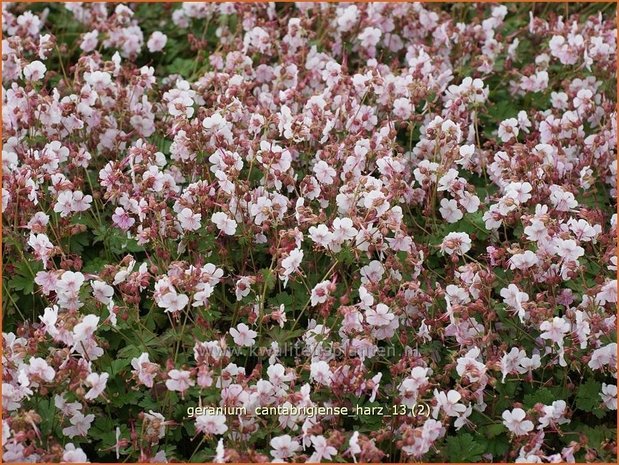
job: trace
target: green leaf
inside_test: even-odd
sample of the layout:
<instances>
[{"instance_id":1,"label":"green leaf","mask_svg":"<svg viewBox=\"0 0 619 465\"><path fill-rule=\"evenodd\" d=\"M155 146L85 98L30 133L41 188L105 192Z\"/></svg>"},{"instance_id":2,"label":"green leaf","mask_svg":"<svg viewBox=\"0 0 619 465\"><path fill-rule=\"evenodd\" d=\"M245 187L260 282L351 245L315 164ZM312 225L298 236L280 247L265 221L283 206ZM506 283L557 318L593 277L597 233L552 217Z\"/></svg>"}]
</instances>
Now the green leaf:
<instances>
[{"instance_id":1,"label":"green leaf","mask_svg":"<svg viewBox=\"0 0 619 465\"><path fill-rule=\"evenodd\" d=\"M111 362L111 371L110 375L114 376L118 374L130 365L130 360L128 359L116 359Z\"/></svg>"},{"instance_id":2,"label":"green leaf","mask_svg":"<svg viewBox=\"0 0 619 465\"><path fill-rule=\"evenodd\" d=\"M9 280L9 286L15 290L21 292L26 295L29 295L33 293L34 282L33 279L25 276L17 275Z\"/></svg>"},{"instance_id":3,"label":"green leaf","mask_svg":"<svg viewBox=\"0 0 619 465\"><path fill-rule=\"evenodd\" d=\"M91 234L86 231L69 237L68 241L71 252L75 253L80 254L90 245L91 239Z\"/></svg>"},{"instance_id":4,"label":"green leaf","mask_svg":"<svg viewBox=\"0 0 619 465\"><path fill-rule=\"evenodd\" d=\"M36 403L37 407L36 412L40 415L41 419L41 423L39 425L40 431L41 429L42 436L46 436L52 433L52 427L54 423L55 416L57 412L54 404L54 400L50 398L51 399L41 399Z\"/></svg>"},{"instance_id":5,"label":"green leaf","mask_svg":"<svg viewBox=\"0 0 619 465\"><path fill-rule=\"evenodd\" d=\"M33 293L34 287L34 279L37 272L42 270L42 264L37 261L21 261L15 267L14 276L10 279L8 283L11 288L17 291L21 291L25 295L29 295Z\"/></svg>"},{"instance_id":6,"label":"green leaf","mask_svg":"<svg viewBox=\"0 0 619 465\"><path fill-rule=\"evenodd\" d=\"M608 440L616 438L617 430L613 428L613 429L607 427L602 425L597 425L593 427L585 425L577 425L574 429L583 433L587 437L588 441L588 446L599 450L602 448L602 444Z\"/></svg>"},{"instance_id":7,"label":"green leaf","mask_svg":"<svg viewBox=\"0 0 619 465\"><path fill-rule=\"evenodd\" d=\"M553 401L557 400L557 396L547 388L544 387L536 390L535 392L528 394L524 396L523 403L525 407L525 410L533 408L536 403L540 403L546 405L550 405Z\"/></svg>"},{"instance_id":8,"label":"green leaf","mask_svg":"<svg viewBox=\"0 0 619 465\"><path fill-rule=\"evenodd\" d=\"M446 442L447 446L447 454L450 462L475 462L481 460L482 454L486 452L484 445L477 442L473 439L473 436L467 433L463 433L456 436L448 437Z\"/></svg>"},{"instance_id":9,"label":"green leaf","mask_svg":"<svg viewBox=\"0 0 619 465\"><path fill-rule=\"evenodd\" d=\"M272 270L268 269L265 268L260 271L262 275L266 285L266 287L268 291L272 290L275 286L276 282L276 278L275 274Z\"/></svg>"},{"instance_id":10,"label":"green leaf","mask_svg":"<svg viewBox=\"0 0 619 465\"><path fill-rule=\"evenodd\" d=\"M484 427L485 436L489 438L493 438L499 436L500 434L505 432L506 430L505 426L501 423L497 423L495 424L491 424Z\"/></svg>"},{"instance_id":11,"label":"green leaf","mask_svg":"<svg viewBox=\"0 0 619 465\"><path fill-rule=\"evenodd\" d=\"M599 407L601 402L600 393L602 387L600 383L590 378L583 384L579 386L575 401L577 409L587 412L591 412L597 415L600 411ZM602 412L602 416L606 413Z\"/></svg>"}]
</instances>

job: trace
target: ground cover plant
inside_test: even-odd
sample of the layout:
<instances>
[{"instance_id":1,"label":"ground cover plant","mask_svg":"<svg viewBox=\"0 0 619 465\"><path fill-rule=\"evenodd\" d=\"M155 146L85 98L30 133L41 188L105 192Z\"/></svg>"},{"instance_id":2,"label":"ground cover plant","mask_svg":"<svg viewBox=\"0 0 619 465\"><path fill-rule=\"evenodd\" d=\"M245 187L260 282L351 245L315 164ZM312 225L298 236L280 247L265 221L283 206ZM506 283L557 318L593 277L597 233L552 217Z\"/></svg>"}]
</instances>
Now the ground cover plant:
<instances>
[{"instance_id":1,"label":"ground cover plant","mask_svg":"<svg viewBox=\"0 0 619 465\"><path fill-rule=\"evenodd\" d=\"M3 3L2 48L3 461L179 462L616 462L616 378L616 33L614 4L292 4Z\"/></svg>"}]
</instances>

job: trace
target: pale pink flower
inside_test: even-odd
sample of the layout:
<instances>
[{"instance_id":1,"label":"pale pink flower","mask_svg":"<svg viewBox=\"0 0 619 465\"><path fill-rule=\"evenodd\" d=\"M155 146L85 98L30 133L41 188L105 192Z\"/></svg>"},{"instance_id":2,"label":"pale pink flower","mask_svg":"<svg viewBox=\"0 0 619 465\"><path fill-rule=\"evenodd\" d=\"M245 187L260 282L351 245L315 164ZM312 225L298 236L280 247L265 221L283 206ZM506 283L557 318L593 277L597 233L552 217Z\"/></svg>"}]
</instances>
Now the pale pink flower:
<instances>
[{"instance_id":1,"label":"pale pink flower","mask_svg":"<svg viewBox=\"0 0 619 465\"><path fill-rule=\"evenodd\" d=\"M617 410L617 385L602 383L602 390L600 395L604 404L608 409L613 410Z\"/></svg>"},{"instance_id":2,"label":"pale pink flower","mask_svg":"<svg viewBox=\"0 0 619 465\"><path fill-rule=\"evenodd\" d=\"M70 438L77 436L86 436L90 428L92 422L95 418L95 414L89 414L85 416L80 412L76 412L70 419L71 426L63 428L62 433Z\"/></svg>"},{"instance_id":3,"label":"pale pink flower","mask_svg":"<svg viewBox=\"0 0 619 465\"><path fill-rule=\"evenodd\" d=\"M178 214L178 218L181 228L186 231L195 231L199 229L201 225L200 223L201 219L201 213L193 213L191 209L187 208L183 208Z\"/></svg>"},{"instance_id":4,"label":"pale pink flower","mask_svg":"<svg viewBox=\"0 0 619 465\"><path fill-rule=\"evenodd\" d=\"M222 232L227 235L233 235L236 233L237 223L235 220L229 218L227 214L223 212L217 212L212 215L211 220L217 227Z\"/></svg>"},{"instance_id":5,"label":"pale pink flower","mask_svg":"<svg viewBox=\"0 0 619 465\"><path fill-rule=\"evenodd\" d=\"M257 332L252 330L244 323L239 323L236 328L232 328L229 330L230 334L233 338L235 343L236 344L242 347L252 347L255 343L255 339L258 334Z\"/></svg>"},{"instance_id":6,"label":"pale pink flower","mask_svg":"<svg viewBox=\"0 0 619 465\"><path fill-rule=\"evenodd\" d=\"M313 168L313 172L315 173L316 178L320 183L328 185L333 183L334 179L336 175L336 171L324 161L320 160Z\"/></svg>"},{"instance_id":7,"label":"pale pink flower","mask_svg":"<svg viewBox=\"0 0 619 465\"><path fill-rule=\"evenodd\" d=\"M66 443L61 462L72 463L88 463L89 461L84 451L80 448L76 448L73 443Z\"/></svg>"},{"instance_id":8,"label":"pale pink flower","mask_svg":"<svg viewBox=\"0 0 619 465\"><path fill-rule=\"evenodd\" d=\"M135 224L135 219L130 216L122 207L117 207L112 217L113 222L120 228L126 231L130 228Z\"/></svg>"},{"instance_id":9,"label":"pale pink flower","mask_svg":"<svg viewBox=\"0 0 619 465\"><path fill-rule=\"evenodd\" d=\"M111 300L112 296L114 295L114 291L113 287L109 285L102 281L92 281L91 286L93 290L93 295L95 299L104 304L108 304Z\"/></svg>"},{"instance_id":10,"label":"pale pink flower","mask_svg":"<svg viewBox=\"0 0 619 465\"><path fill-rule=\"evenodd\" d=\"M312 380L319 384L325 385L327 386L331 385L333 375L329 366L327 362L323 361L316 361L311 363L310 372L310 380Z\"/></svg>"},{"instance_id":11,"label":"pale pink flower","mask_svg":"<svg viewBox=\"0 0 619 465\"><path fill-rule=\"evenodd\" d=\"M23 70L24 78L29 81L40 81L44 76L47 70L46 66L40 61L36 60L25 66Z\"/></svg>"},{"instance_id":12,"label":"pale pink flower","mask_svg":"<svg viewBox=\"0 0 619 465\"><path fill-rule=\"evenodd\" d=\"M443 218L449 223L454 223L458 221L463 218L463 213L459 210L457 200L451 200L443 198L440 203L441 206L439 210Z\"/></svg>"},{"instance_id":13,"label":"pale pink flower","mask_svg":"<svg viewBox=\"0 0 619 465\"><path fill-rule=\"evenodd\" d=\"M530 432L534 429L534 424L529 420L525 420L526 416L526 412L520 408L516 408L511 411L505 410L502 415L503 420L503 424L507 427L509 431L518 436L525 435Z\"/></svg>"},{"instance_id":14,"label":"pale pink flower","mask_svg":"<svg viewBox=\"0 0 619 465\"><path fill-rule=\"evenodd\" d=\"M331 281L327 280L317 284L312 290L310 298L310 302L312 306L315 306L322 303L326 302L329 296L329 289L331 285Z\"/></svg>"},{"instance_id":15,"label":"pale pink flower","mask_svg":"<svg viewBox=\"0 0 619 465\"><path fill-rule=\"evenodd\" d=\"M134 358L131 360L131 364L134 369L133 373L138 377L139 381L148 387L153 387L154 378L158 371L158 367L155 363L150 362L148 353L142 353L138 358Z\"/></svg>"},{"instance_id":16,"label":"pale pink flower","mask_svg":"<svg viewBox=\"0 0 619 465\"><path fill-rule=\"evenodd\" d=\"M286 434L281 436L274 437L270 442L270 446L272 447L271 454L275 459L283 460L293 456L301 447L299 443L291 438L291 436Z\"/></svg>"},{"instance_id":17,"label":"pale pink flower","mask_svg":"<svg viewBox=\"0 0 619 465\"><path fill-rule=\"evenodd\" d=\"M367 323L375 327L389 325L395 316L385 304L379 303L374 310L371 308L366 311L366 319Z\"/></svg>"},{"instance_id":18,"label":"pale pink flower","mask_svg":"<svg viewBox=\"0 0 619 465\"><path fill-rule=\"evenodd\" d=\"M28 376L46 382L52 382L55 376L55 372L53 368L49 366L46 360L39 357L34 357L30 359L27 369ZM35 386L39 383L31 381L31 385Z\"/></svg>"},{"instance_id":19,"label":"pale pink flower","mask_svg":"<svg viewBox=\"0 0 619 465\"><path fill-rule=\"evenodd\" d=\"M322 435L318 436L312 435L310 438L312 446L314 447L314 453L308 458L308 462L311 463L321 462L323 460L331 460L333 456L337 454L337 450L335 447L329 446L326 439Z\"/></svg>"},{"instance_id":20,"label":"pale pink flower","mask_svg":"<svg viewBox=\"0 0 619 465\"><path fill-rule=\"evenodd\" d=\"M190 377L191 373L188 371L173 369L168 372L168 380L166 380L166 387L171 391L178 391L182 394L191 387L195 385L195 381Z\"/></svg>"},{"instance_id":21,"label":"pale pink flower","mask_svg":"<svg viewBox=\"0 0 619 465\"><path fill-rule=\"evenodd\" d=\"M151 35L147 43L147 46L150 52L153 53L162 51L165 46L167 42L167 36L159 31L154 31Z\"/></svg>"},{"instance_id":22,"label":"pale pink flower","mask_svg":"<svg viewBox=\"0 0 619 465\"><path fill-rule=\"evenodd\" d=\"M441 244L440 250L450 255L456 254L457 255L463 255L467 253L471 248L472 242L468 234L464 232L452 232L446 235Z\"/></svg>"},{"instance_id":23,"label":"pale pink flower","mask_svg":"<svg viewBox=\"0 0 619 465\"><path fill-rule=\"evenodd\" d=\"M85 394L84 398L88 400L92 400L97 398L104 390L106 386L109 375L108 373L96 374L98 373L91 373L86 379L86 383L92 388Z\"/></svg>"},{"instance_id":24,"label":"pale pink flower","mask_svg":"<svg viewBox=\"0 0 619 465\"><path fill-rule=\"evenodd\" d=\"M205 414L196 417L196 431L208 435L221 435L225 433L228 429L226 422L226 417L223 415L217 415Z\"/></svg>"}]
</instances>

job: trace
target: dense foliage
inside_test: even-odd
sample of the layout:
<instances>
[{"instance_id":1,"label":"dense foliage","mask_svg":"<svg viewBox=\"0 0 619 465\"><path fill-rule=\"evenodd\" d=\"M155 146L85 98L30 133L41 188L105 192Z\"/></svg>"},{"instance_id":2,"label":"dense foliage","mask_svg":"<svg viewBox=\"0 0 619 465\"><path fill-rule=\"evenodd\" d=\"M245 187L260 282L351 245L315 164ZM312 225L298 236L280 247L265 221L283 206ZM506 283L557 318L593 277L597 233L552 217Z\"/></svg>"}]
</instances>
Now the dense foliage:
<instances>
[{"instance_id":1,"label":"dense foliage","mask_svg":"<svg viewBox=\"0 0 619 465\"><path fill-rule=\"evenodd\" d=\"M617 358L616 331L616 34L614 4L202 4L3 4L2 58L3 412L3 461L144 461L525 462L616 461ZM196 407L227 407L225 411L196 411Z\"/></svg>"}]
</instances>

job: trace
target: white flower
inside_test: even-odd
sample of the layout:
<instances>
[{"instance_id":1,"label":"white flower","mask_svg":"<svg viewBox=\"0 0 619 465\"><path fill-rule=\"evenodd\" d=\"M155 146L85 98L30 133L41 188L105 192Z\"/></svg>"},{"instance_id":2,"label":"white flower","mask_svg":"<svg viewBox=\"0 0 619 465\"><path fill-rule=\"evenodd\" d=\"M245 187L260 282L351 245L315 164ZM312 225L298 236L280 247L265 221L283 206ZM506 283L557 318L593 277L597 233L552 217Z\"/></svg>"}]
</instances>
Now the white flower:
<instances>
[{"instance_id":1,"label":"white flower","mask_svg":"<svg viewBox=\"0 0 619 465\"><path fill-rule=\"evenodd\" d=\"M217 212L212 215L211 220L217 227L222 232L227 235L233 235L236 233L237 223L235 220L229 218L227 214L223 212Z\"/></svg>"},{"instance_id":2,"label":"white flower","mask_svg":"<svg viewBox=\"0 0 619 465\"><path fill-rule=\"evenodd\" d=\"M376 213L379 217L388 211L390 206L387 200L385 195L382 191L378 190L373 190L367 193L366 193L363 199L363 204L365 208L369 210L373 208L376 209Z\"/></svg>"},{"instance_id":3,"label":"white flower","mask_svg":"<svg viewBox=\"0 0 619 465\"><path fill-rule=\"evenodd\" d=\"M190 378L190 372L188 371L174 369L168 372L169 379L166 382L166 387L171 391L178 391L184 393L190 387L195 385L195 381Z\"/></svg>"},{"instance_id":4,"label":"white flower","mask_svg":"<svg viewBox=\"0 0 619 465\"><path fill-rule=\"evenodd\" d=\"M194 301L192 304L193 307L204 306L208 305L208 299L212 294L214 290L212 286L208 283L199 283L195 286L197 291L194 295Z\"/></svg>"},{"instance_id":5,"label":"white flower","mask_svg":"<svg viewBox=\"0 0 619 465\"><path fill-rule=\"evenodd\" d=\"M571 239L565 240L558 238L556 240L556 246L554 251L557 256L561 257L565 260L570 261L577 261L580 257L584 255L584 249L577 245L576 241Z\"/></svg>"},{"instance_id":6,"label":"white flower","mask_svg":"<svg viewBox=\"0 0 619 465\"><path fill-rule=\"evenodd\" d=\"M527 434L534 429L533 423L529 420L525 420L526 414L524 410L520 408L516 408L511 411L505 410L502 415L503 420L503 424L513 433L518 436Z\"/></svg>"},{"instance_id":7,"label":"white flower","mask_svg":"<svg viewBox=\"0 0 619 465\"><path fill-rule=\"evenodd\" d=\"M91 373L86 379L87 384L91 386L91 389L85 394L84 398L88 400L96 399L104 390L106 386L107 381L109 377L109 373L96 374L98 373Z\"/></svg>"},{"instance_id":8,"label":"white flower","mask_svg":"<svg viewBox=\"0 0 619 465\"><path fill-rule=\"evenodd\" d=\"M234 340L235 344L243 347L244 346L249 347L254 345L257 332L252 330L244 323L239 323L236 328L231 328L229 331Z\"/></svg>"},{"instance_id":9,"label":"white flower","mask_svg":"<svg viewBox=\"0 0 619 465\"><path fill-rule=\"evenodd\" d=\"M502 142L508 142L514 138L515 138L519 135L518 120L515 118L511 118L501 122L499 126L498 132L498 136L501 138Z\"/></svg>"},{"instance_id":10,"label":"white flower","mask_svg":"<svg viewBox=\"0 0 619 465\"><path fill-rule=\"evenodd\" d=\"M613 342L607 345L594 350L588 363L589 367L594 370L598 370L607 365L614 367L616 366L617 356L617 344Z\"/></svg>"},{"instance_id":11,"label":"white flower","mask_svg":"<svg viewBox=\"0 0 619 465\"><path fill-rule=\"evenodd\" d=\"M463 213L459 210L457 200L450 200L443 198L440 203L441 206L439 210L443 218L449 223L454 223L458 221L463 218Z\"/></svg>"},{"instance_id":12,"label":"white flower","mask_svg":"<svg viewBox=\"0 0 619 465\"><path fill-rule=\"evenodd\" d=\"M382 32L380 29L372 27L367 27L357 36L360 42L362 47L366 48L370 48L376 46L381 38Z\"/></svg>"},{"instance_id":13,"label":"white flower","mask_svg":"<svg viewBox=\"0 0 619 465\"><path fill-rule=\"evenodd\" d=\"M155 374L158 367L155 363L150 362L148 353L142 353L138 358L134 358L131 360L131 364L134 369L133 373L138 377L139 381L148 387L153 387L154 379Z\"/></svg>"},{"instance_id":14,"label":"white flower","mask_svg":"<svg viewBox=\"0 0 619 465\"><path fill-rule=\"evenodd\" d=\"M378 303L375 309L370 309L366 311L366 319L367 323L375 327L382 326L388 326L395 317L396 316L392 313L387 305L380 303Z\"/></svg>"},{"instance_id":15,"label":"white flower","mask_svg":"<svg viewBox=\"0 0 619 465\"><path fill-rule=\"evenodd\" d=\"M454 390L451 390L446 393L442 391L440 392L435 389L434 394L437 404L433 410L433 417L438 418L438 413L441 409L449 416L458 417L466 411L467 407L463 404L458 403L462 397L460 393Z\"/></svg>"},{"instance_id":16,"label":"white flower","mask_svg":"<svg viewBox=\"0 0 619 465\"><path fill-rule=\"evenodd\" d=\"M72 439L75 436L86 436L93 420L95 419L95 414L89 414L85 416L80 412L76 412L70 420L71 426L63 428L62 433Z\"/></svg>"},{"instance_id":17,"label":"white flower","mask_svg":"<svg viewBox=\"0 0 619 465\"><path fill-rule=\"evenodd\" d=\"M73 194L70 190L66 190L59 193L57 199L56 203L54 206L54 211L61 214L59 215L64 218L68 216L72 212L73 202Z\"/></svg>"},{"instance_id":18,"label":"white flower","mask_svg":"<svg viewBox=\"0 0 619 465\"><path fill-rule=\"evenodd\" d=\"M417 366L412 369L410 375L402 381L398 388L402 404L411 407L415 405L420 389L428 383L428 370L429 369Z\"/></svg>"},{"instance_id":19,"label":"white flower","mask_svg":"<svg viewBox=\"0 0 619 465\"><path fill-rule=\"evenodd\" d=\"M235 294L238 302L245 297L251 292L251 287L254 282L254 279L250 277L242 277L235 283Z\"/></svg>"},{"instance_id":20,"label":"white flower","mask_svg":"<svg viewBox=\"0 0 619 465\"><path fill-rule=\"evenodd\" d=\"M45 327L45 330L50 336L55 337L58 333L58 329L56 328L56 324L58 317L58 312L59 310L57 306L45 308L43 316L39 316L39 318Z\"/></svg>"},{"instance_id":21,"label":"white flower","mask_svg":"<svg viewBox=\"0 0 619 465\"><path fill-rule=\"evenodd\" d=\"M441 251L450 255L454 254L459 255L463 255L467 253L471 248L472 242L468 234L464 232L451 232L444 238L441 244L440 249Z\"/></svg>"},{"instance_id":22,"label":"white flower","mask_svg":"<svg viewBox=\"0 0 619 465\"><path fill-rule=\"evenodd\" d=\"M326 361L315 361L311 363L310 372L310 379L318 383L323 385L330 386L332 381L332 373L328 364Z\"/></svg>"},{"instance_id":23,"label":"white flower","mask_svg":"<svg viewBox=\"0 0 619 465\"><path fill-rule=\"evenodd\" d=\"M357 23L359 17L359 13L358 9L356 5L352 4L338 11L337 17L337 23L341 32L346 32L353 28Z\"/></svg>"},{"instance_id":24,"label":"white flower","mask_svg":"<svg viewBox=\"0 0 619 465\"><path fill-rule=\"evenodd\" d=\"M564 191L563 188L557 185L552 185L550 188L550 194L549 198L554 207L559 211L567 212L577 207L578 203L573 193Z\"/></svg>"},{"instance_id":25,"label":"white flower","mask_svg":"<svg viewBox=\"0 0 619 465\"><path fill-rule=\"evenodd\" d=\"M160 413L149 410L149 413L144 413L145 427L145 431L147 435L152 435L156 434L160 440L162 438L166 435L165 434L166 421L164 416Z\"/></svg>"},{"instance_id":26,"label":"white flower","mask_svg":"<svg viewBox=\"0 0 619 465\"><path fill-rule=\"evenodd\" d=\"M254 217L254 221L256 225L261 225L265 221L269 219L272 213L273 209L273 203L269 198L265 197L259 197L256 202L250 205L250 214Z\"/></svg>"},{"instance_id":27,"label":"white flower","mask_svg":"<svg viewBox=\"0 0 619 465\"><path fill-rule=\"evenodd\" d=\"M88 315L83 318L81 322L74 326L73 331L73 335L74 343L78 343L86 340L90 338L94 333L97 328L100 318L95 315Z\"/></svg>"},{"instance_id":28,"label":"white flower","mask_svg":"<svg viewBox=\"0 0 619 465\"><path fill-rule=\"evenodd\" d=\"M171 291L163 295L159 301L158 304L160 307L165 309L164 312L174 313L179 311L186 307L189 301L188 295L182 294L177 294L176 291Z\"/></svg>"},{"instance_id":29,"label":"white flower","mask_svg":"<svg viewBox=\"0 0 619 465\"><path fill-rule=\"evenodd\" d=\"M313 171L315 174L316 178L320 183L328 185L332 184L336 175L336 171L324 161L321 160L313 166Z\"/></svg>"},{"instance_id":30,"label":"white flower","mask_svg":"<svg viewBox=\"0 0 619 465\"><path fill-rule=\"evenodd\" d=\"M344 218L335 218L332 225L333 231L331 238L332 242L336 242L339 244L345 241L354 239L358 232L356 228L353 227L353 223L351 219L346 217Z\"/></svg>"},{"instance_id":31,"label":"white flower","mask_svg":"<svg viewBox=\"0 0 619 465\"><path fill-rule=\"evenodd\" d=\"M331 281L327 280L317 284L312 290L310 298L310 302L312 306L316 306L320 303L326 302L329 296L329 288L331 284Z\"/></svg>"},{"instance_id":32,"label":"white flower","mask_svg":"<svg viewBox=\"0 0 619 465\"><path fill-rule=\"evenodd\" d=\"M191 209L187 208L183 208L178 215L178 219L181 226L183 230L188 231L194 231L200 228L201 213L193 213Z\"/></svg>"},{"instance_id":33,"label":"white flower","mask_svg":"<svg viewBox=\"0 0 619 465\"><path fill-rule=\"evenodd\" d=\"M24 78L28 81L37 81L42 80L47 70L46 66L40 61L36 60L25 66L23 70Z\"/></svg>"},{"instance_id":34,"label":"white flower","mask_svg":"<svg viewBox=\"0 0 619 465\"><path fill-rule=\"evenodd\" d=\"M314 452L307 461L310 463L314 463L319 462L323 459L327 460L331 460L333 456L337 454L337 450L334 446L329 446L325 438L321 435L319 436L311 435L310 439L312 444L314 448Z\"/></svg>"},{"instance_id":35,"label":"white flower","mask_svg":"<svg viewBox=\"0 0 619 465\"><path fill-rule=\"evenodd\" d=\"M380 282L384 274L385 269L381 262L377 260L373 260L367 265L361 268L360 272L361 276L361 284L367 284L371 282L376 283Z\"/></svg>"},{"instance_id":36,"label":"white flower","mask_svg":"<svg viewBox=\"0 0 619 465\"><path fill-rule=\"evenodd\" d=\"M74 212L82 212L88 210L90 207L93 199L91 195L85 195L80 191L76 191L72 193L72 197L71 210Z\"/></svg>"},{"instance_id":37,"label":"white flower","mask_svg":"<svg viewBox=\"0 0 619 465\"><path fill-rule=\"evenodd\" d=\"M405 120L409 119L411 115L414 110L414 108L409 99L404 97L402 97L395 100L393 104L393 114L397 117L401 119Z\"/></svg>"},{"instance_id":38,"label":"white flower","mask_svg":"<svg viewBox=\"0 0 619 465\"><path fill-rule=\"evenodd\" d=\"M114 293L113 287L109 285L102 281L92 281L91 284L93 291L93 295L95 299L104 304L109 304Z\"/></svg>"},{"instance_id":39,"label":"white flower","mask_svg":"<svg viewBox=\"0 0 619 465\"><path fill-rule=\"evenodd\" d=\"M27 368L27 373L30 378L35 377L42 381L47 382L52 382L55 376L55 372L53 368L48 365L47 361L42 358L38 357L34 357L29 360L29 365ZM39 384L31 380L31 386L36 386Z\"/></svg>"},{"instance_id":40,"label":"white flower","mask_svg":"<svg viewBox=\"0 0 619 465\"><path fill-rule=\"evenodd\" d=\"M85 278L83 274L79 272L65 271L62 276L57 282L57 288L60 293L68 295L76 295L79 291L81 287L84 282Z\"/></svg>"},{"instance_id":41,"label":"white flower","mask_svg":"<svg viewBox=\"0 0 619 465\"><path fill-rule=\"evenodd\" d=\"M353 460L356 464L356 455L360 454L362 450L359 444L358 440L359 436L359 432L355 431L349 440L349 446L348 451L351 455L353 458Z\"/></svg>"},{"instance_id":42,"label":"white flower","mask_svg":"<svg viewBox=\"0 0 619 465\"><path fill-rule=\"evenodd\" d=\"M223 443L223 438L220 438L217 445L216 450L216 454L213 460L215 464L216 463L225 463L225 451Z\"/></svg>"},{"instance_id":43,"label":"white flower","mask_svg":"<svg viewBox=\"0 0 619 465\"><path fill-rule=\"evenodd\" d=\"M538 429L542 429L552 424L562 424L569 423L569 419L565 418L565 416L567 405L564 400L558 400L549 405L545 405L542 410L544 414L539 418L540 426L539 424Z\"/></svg>"},{"instance_id":44,"label":"white flower","mask_svg":"<svg viewBox=\"0 0 619 465\"><path fill-rule=\"evenodd\" d=\"M231 129L232 127L230 123L219 113L214 113L212 116L204 118L202 124L209 134L214 138L218 136L222 137L226 142L231 143L233 137Z\"/></svg>"},{"instance_id":45,"label":"white flower","mask_svg":"<svg viewBox=\"0 0 619 465\"><path fill-rule=\"evenodd\" d=\"M63 454L61 462L76 463L89 463L87 456L81 448L76 448L73 443L67 443Z\"/></svg>"},{"instance_id":46,"label":"white flower","mask_svg":"<svg viewBox=\"0 0 619 465\"><path fill-rule=\"evenodd\" d=\"M594 301L600 305L606 305L607 302L613 303L617 303L617 280L610 280L603 285L601 289L597 294Z\"/></svg>"},{"instance_id":47,"label":"white flower","mask_svg":"<svg viewBox=\"0 0 619 465\"><path fill-rule=\"evenodd\" d=\"M281 264L283 269L283 273L279 278L284 280L284 283L287 283L288 277L293 273L297 272L303 259L304 253L301 249L297 248L291 251L287 257L282 260Z\"/></svg>"},{"instance_id":48,"label":"white flower","mask_svg":"<svg viewBox=\"0 0 619 465\"><path fill-rule=\"evenodd\" d=\"M74 416L76 412L80 412L83 406L81 402L75 402L67 403L64 397L64 394L60 395L56 394L54 398L54 403L56 408L57 408L61 411L63 415L68 416Z\"/></svg>"},{"instance_id":49,"label":"white flower","mask_svg":"<svg viewBox=\"0 0 619 465\"><path fill-rule=\"evenodd\" d=\"M505 187L506 196L515 200L519 203L524 203L528 201L531 197L532 185L528 182L511 182Z\"/></svg>"},{"instance_id":50,"label":"white flower","mask_svg":"<svg viewBox=\"0 0 619 465\"><path fill-rule=\"evenodd\" d=\"M509 261L510 269L514 269L525 270L534 266L538 264L539 260L537 256L533 251L527 250L525 252L513 255Z\"/></svg>"},{"instance_id":51,"label":"white flower","mask_svg":"<svg viewBox=\"0 0 619 465\"><path fill-rule=\"evenodd\" d=\"M98 44L98 39L99 31L95 29L95 30L85 33L82 37L82 41L80 47L83 51L87 53L91 52L95 50Z\"/></svg>"},{"instance_id":52,"label":"white flower","mask_svg":"<svg viewBox=\"0 0 619 465\"><path fill-rule=\"evenodd\" d=\"M296 451L300 450L300 444L296 441L291 438L291 436L286 434L287 435L278 436L271 439L270 444L273 449L270 454L276 459L282 460L290 457L294 455Z\"/></svg>"},{"instance_id":53,"label":"white flower","mask_svg":"<svg viewBox=\"0 0 619 465\"><path fill-rule=\"evenodd\" d=\"M600 394L603 402L608 409L613 410L617 410L617 386L612 384L608 385L604 382L602 385L602 391Z\"/></svg>"},{"instance_id":54,"label":"white flower","mask_svg":"<svg viewBox=\"0 0 619 465\"><path fill-rule=\"evenodd\" d=\"M570 331L570 324L561 317L554 317L552 321L545 321L540 324L540 330L544 332L539 336L543 339L549 339L557 343L561 343L564 339L564 335Z\"/></svg>"},{"instance_id":55,"label":"white flower","mask_svg":"<svg viewBox=\"0 0 619 465\"><path fill-rule=\"evenodd\" d=\"M228 429L226 422L226 417L223 415L216 415L204 414L196 417L196 431L200 433L211 435L220 435L225 433Z\"/></svg>"},{"instance_id":56,"label":"white flower","mask_svg":"<svg viewBox=\"0 0 619 465\"><path fill-rule=\"evenodd\" d=\"M47 263L54 249L54 247L47 235L43 234L33 234L31 233L28 240L28 245L33 249L35 257L42 261L45 268L47 267Z\"/></svg>"},{"instance_id":57,"label":"white flower","mask_svg":"<svg viewBox=\"0 0 619 465\"><path fill-rule=\"evenodd\" d=\"M309 228L309 233L310 237L314 243L321 245L322 247L329 248L333 239L333 234L325 224L320 224L317 226L313 226Z\"/></svg>"},{"instance_id":58,"label":"white flower","mask_svg":"<svg viewBox=\"0 0 619 465\"><path fill-rule=\"evenodd\" d=\"M167 42L167 36L159 31L154 31L151 35L147 43L148 48L151 53L160 52L165 46Z\"/></svg>"}]
</instances>

